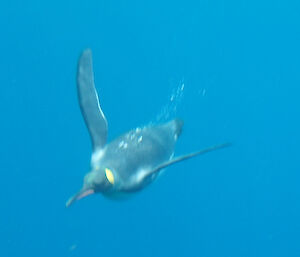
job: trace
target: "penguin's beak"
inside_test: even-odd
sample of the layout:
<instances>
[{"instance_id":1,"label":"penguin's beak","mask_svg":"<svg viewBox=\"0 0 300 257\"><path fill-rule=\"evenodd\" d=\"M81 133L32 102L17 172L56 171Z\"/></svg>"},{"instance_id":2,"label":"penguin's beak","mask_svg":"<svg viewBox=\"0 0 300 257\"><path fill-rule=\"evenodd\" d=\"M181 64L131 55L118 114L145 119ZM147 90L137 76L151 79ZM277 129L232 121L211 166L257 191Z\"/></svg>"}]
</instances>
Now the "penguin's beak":
<instances>
[{"instance_id":1,"label":"penguin's beak","mask_svg":"<svg viewBox=\"0 0 300 257\"><path fill-rule=\"evenodd\" d=\"M66 207L68 207L72 204L77 200L79 200L87 196L95 193L93 189L83 189L81 190L76 194L69 199L66 203Z\"/></svg>"}]
</instances>

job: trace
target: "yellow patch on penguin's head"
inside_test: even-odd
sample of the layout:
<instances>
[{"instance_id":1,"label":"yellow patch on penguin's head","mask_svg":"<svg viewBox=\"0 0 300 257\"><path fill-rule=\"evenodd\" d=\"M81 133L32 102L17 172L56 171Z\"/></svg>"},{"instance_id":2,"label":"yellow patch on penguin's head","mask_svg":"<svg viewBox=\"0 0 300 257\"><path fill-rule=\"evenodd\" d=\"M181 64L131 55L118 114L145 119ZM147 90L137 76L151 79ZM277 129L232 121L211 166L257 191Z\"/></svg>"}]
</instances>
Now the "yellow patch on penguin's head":
<instances>
[{"instance_id":1,"label":"yellow patch on penguin's head","mask_svg":"<svg viewBox=\"0 0 300 257\"><path fill-rule=\"evenodd\" d=\"M111 170L107 168L105 168L105 174L108 181L113 185L115 181L114 176Z\"/></svg>"}]
</instances>

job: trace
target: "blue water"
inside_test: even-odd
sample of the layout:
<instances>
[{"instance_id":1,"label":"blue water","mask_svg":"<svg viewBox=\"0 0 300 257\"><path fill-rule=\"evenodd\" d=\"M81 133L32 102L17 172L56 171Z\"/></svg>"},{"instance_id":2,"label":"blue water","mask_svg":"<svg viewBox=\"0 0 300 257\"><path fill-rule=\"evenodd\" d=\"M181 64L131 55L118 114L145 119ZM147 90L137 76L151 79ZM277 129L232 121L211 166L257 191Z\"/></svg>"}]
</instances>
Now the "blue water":
<instances>
[{"instance_id":1,"label":"blue water","mask_svg":"<svg viewBox=\"0 0 300 257\"><path fill-rule=\"evenodd\" d=\"M206 0L196 1L132 1L65 1L11 0L0 3L1 52L0 65L0 108L1 112L0 155L1 178L0 183L0 257L26 256L30 257L75 256L81 257L116 256L164 256L243 257L254 256L291 257L300 255L300 167L299 162L300 96L300 1L269 0L237 1ZM101 103L109 124L109 140L134 127L156 121L166 106L171 106L168 111L185 120L184 131L177 145L176 156L219 143L232 142L232 147L212 153L172 166L154 183L131 199L120 202L111 201L99 195L87 197L66 210L65 201L81 187L83 175L89 170L91 143L77 103L76 82L76 67L79 54L86 46L93 50L96 83ZM169 98L183 83L184 89L183 95L176 99L176 111Z\"/></svg>"}]
</instances>

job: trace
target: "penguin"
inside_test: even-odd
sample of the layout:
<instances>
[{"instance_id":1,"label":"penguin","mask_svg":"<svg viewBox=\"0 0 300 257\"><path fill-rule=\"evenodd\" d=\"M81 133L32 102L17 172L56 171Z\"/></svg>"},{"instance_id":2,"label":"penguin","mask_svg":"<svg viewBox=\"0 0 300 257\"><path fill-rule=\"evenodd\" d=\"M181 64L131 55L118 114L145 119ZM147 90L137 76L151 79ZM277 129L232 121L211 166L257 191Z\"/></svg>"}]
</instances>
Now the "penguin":
<instances>
[{"instance_id":1,"label":"penguin","mask_svg":"<svg viewBox=\"0 0 300 257\"><path fill-rule=\"evenodd\" d=\"M134 129L120 136L111 142L107 144L107 134L108 130L107 121L100 105L97 92L94 83L94 76L92 58L92 53L90 49L87 49L82 52L78 62L77 79L77 89L80 108L90 135L92 143L91 170L85 175L82 188L65 203L67 208L76 201L89 195L101 192L104 196L115 199L138 192L155 180L163 169L177 163L202 154L229 146L229 143L217 145L195 152L185 155L173 158L175 145L182 131L183 121L179 119L172 120L163 124L145 126Z\"/></svg>"}]
</instances>

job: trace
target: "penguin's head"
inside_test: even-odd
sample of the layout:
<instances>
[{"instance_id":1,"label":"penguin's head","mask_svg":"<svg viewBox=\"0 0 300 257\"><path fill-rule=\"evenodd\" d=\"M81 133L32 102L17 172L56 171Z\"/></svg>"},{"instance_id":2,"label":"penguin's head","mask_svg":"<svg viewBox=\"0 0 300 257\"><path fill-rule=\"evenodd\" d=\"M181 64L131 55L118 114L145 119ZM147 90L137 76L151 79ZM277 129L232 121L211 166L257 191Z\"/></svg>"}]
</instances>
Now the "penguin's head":
<instances>
[{"instance_id":1,"label":"penguin's head","mask_svg":"<svg viewBox=\"0 0 300 257\"><path fill-rule=\"evenodd\" d=\"M78 200L92 194L97 193L102 193L109 192L113 188L115 180L114 177L113 172L108 168L101 168L97 167L85 175L82 189L76 194L69 199L66 204L66 207L68 207L77 200Z\"/></svg>"}]
</instances>

